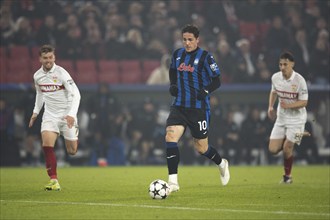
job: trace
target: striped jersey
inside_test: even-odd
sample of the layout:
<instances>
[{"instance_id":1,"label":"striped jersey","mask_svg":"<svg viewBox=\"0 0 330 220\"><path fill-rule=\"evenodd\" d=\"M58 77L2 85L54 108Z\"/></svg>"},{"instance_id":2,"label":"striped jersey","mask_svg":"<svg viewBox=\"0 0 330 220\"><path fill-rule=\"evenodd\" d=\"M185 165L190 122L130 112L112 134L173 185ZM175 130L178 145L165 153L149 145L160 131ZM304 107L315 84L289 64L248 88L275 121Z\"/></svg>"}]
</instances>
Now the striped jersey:
<instances>
[{"instance_id":1,"label":"striped jersey","mask_svg":"<svg viewBox=\"0 0 330 220\"><path fill-rule=\"evenodd\" d=\"M76 118L80 102L80 93L77 87L68 72L60 66L54 64L51 70L47 72L44 71L42 67L36 71L33 77L36 89L36 95L35 106L33 112L38 114L44 104L44 112L43 119L48 118L61 118L67 115L71 116Z\"/></svg>"},{"instance_id":2,"label":"striped jersey","mask_svg":"<svg viewBox=\"0 0 330 220\"><path fill-rule=\"evenodd\" d=\"M292 75L289 79L285 79L281 71L276 73L272 77L272 86L271 91L273 92L275 91L279 99L279 102L293 103L299 100L308 100L308 91L306 82L304 78L298 73L293 71ZM276 123L285 124L298 124L305 123L307 119L307 113L305 107L297 109L282 109L278 103L277 112L277 118Z\"/></svg>"},{"instance_id":3,"label":"striped jersey","mask_svg":"<svg viewBox=\"0 0 330 220\"><path fill-rule=\"evenodd\" d=\"M197 95L200 91L210 84L213 77L220 77L220 70L213 57L209 52L198 47L195 51L190 52L186 52L185 48L178 49L173 53L170 68L176 70L177 76L178 95L174 98L173 105L175 106L179 106L187 108L210 109L210 98L208 94L204 100L198 100Z\"/></svg>"}]
</instances>

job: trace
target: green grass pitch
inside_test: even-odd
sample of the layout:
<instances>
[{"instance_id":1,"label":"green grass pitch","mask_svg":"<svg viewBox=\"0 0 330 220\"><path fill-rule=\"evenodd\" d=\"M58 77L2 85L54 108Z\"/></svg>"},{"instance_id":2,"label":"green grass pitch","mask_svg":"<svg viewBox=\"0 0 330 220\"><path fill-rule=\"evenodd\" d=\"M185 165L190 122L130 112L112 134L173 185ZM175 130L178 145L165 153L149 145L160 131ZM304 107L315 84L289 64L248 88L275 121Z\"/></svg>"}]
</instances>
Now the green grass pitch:
<instances>
[{"instance_id":1,"label":"green grass pitch","mask_svg":"<svg viewBox=\"0 0 330 220\"><path fill-rule=\"evenodd\" d=\"M289 185L279 184L283 171L282 166L230 166L231 179L228 185L224 187L220 185L219 172L215 166L179 166L179 174L180 192L172 193L166 200L154 200L149 197L148 192L149 183L156 179L167 180L167 166L133 166L129 167L75 167L59 168L58 173L62 191L58 192L43 192L43 186L49 181L44 168L1 168L1 200L0 219L42 219L46 220L55 219L310 219L330 219L330 199L329 166L293 166L293 184Z\"/></svg>"}]
</instances>

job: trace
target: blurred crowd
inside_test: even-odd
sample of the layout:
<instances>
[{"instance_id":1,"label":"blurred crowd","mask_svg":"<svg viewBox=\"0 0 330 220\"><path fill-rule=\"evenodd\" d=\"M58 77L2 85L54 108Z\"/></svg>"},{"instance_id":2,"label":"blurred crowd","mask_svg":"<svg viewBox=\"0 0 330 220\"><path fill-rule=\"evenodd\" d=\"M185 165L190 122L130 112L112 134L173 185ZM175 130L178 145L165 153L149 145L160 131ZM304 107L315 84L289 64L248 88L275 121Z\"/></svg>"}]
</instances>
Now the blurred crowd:
<instances>
[{"instance_id":1,"label":"blurred crowd","mask_svg":"<svg viewBox=\"0 0 330 220\"><path fill-rule=\"evenodd\" d=\"M230 83L269 82L272 74L278 70L278 57L282 50L288 49L292 51L296 58L296 70L304 76L310 84L329 84L329 1L317 0L305 0L301 1L285 0L270 0L266 1L254 0L239 1L221 0L180 0L156 1L142 0L137 1L103 0L77 0L73 1L61 0L2 0L0 11L1 47L10 47L20 45L31 47L39 46L46 43L56 46L59 59L108 59L112 60L125 59L155 59L160 60L164 55L171 54L176 48L181 47L181 27L189 22L198 26L201 31L201 39L200 46L210 51L214 56L221 67L223 82Z\"/></svg>"},{"instance_id":2,"label":"blurred crowd","mask_svg":"<svg viewBox=\"0 0 330 220\"><path fill-rule=\"evenodd\" d=\"M67 156L62 138L58 139L55 148L59 166L72 165L100 166L133 165L155 165L166 164L165 152L165 127L166 119L169 113L169 104L163 100L146 97L142 102L132 101L123 103L107 84L100 84L97 90L81 104L78 115L79 129L79 149L76 156ZM266 115L267 103L261 104L240 104L220 103L219 97L215 94L211 96L211 132L209 136L210 143L222 154L229 158L232 164L239 165L261 165L282 163L282 156L274 157L268 153L268 140L273 124ZM32 129L27 129L28 122L34 105L35 91L33 85L23 93L14 105L9 103L5 98L0 98L1 165L23 166L38 166L43 164L40 135L40 116ZM295 163L308 164L329 164L330 141L329 128L329 99L321 95L312 94L308 115L308 121L306 125L306 130L313 134L309 137L304 137L301 145L295 148ZM208 161L194 150L193 143L188 129L179 143L181 154L181 164L189 165L208 164Z\"/></svg>"}]
</instances>

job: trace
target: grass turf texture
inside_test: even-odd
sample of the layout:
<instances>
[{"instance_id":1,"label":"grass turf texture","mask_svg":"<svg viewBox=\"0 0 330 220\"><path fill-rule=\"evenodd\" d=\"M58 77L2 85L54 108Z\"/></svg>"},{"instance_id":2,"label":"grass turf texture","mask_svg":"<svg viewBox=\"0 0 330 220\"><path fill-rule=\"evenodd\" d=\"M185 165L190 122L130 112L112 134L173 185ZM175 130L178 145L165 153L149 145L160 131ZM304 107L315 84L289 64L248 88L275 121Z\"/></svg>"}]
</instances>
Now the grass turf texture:
<instances>
[{"instance_id":1,"label":"grass turf texture","mask_svg":"<svg viewBox=\"0 0 330 220\"><path fill-rule=\"evenodd\" d=\"M219 172L215 166L179 166L179 174L180 192L172 193L166 200L152 200L148 194L148 186L154 179L162 179L167 181L167 168L163 166L147 167L114 167L102 168L82 167L59 168L58 171L62 192L47 192L42 189L48 180L45 168L1 168L1 200L0 219L310 219L330 219L329 166L293 166L293 185L283 185L279 184L282 174L282 166L234 166L230 167L231 179L228 185L224 187L220 185Z\"/></svg>"}]
</instances>

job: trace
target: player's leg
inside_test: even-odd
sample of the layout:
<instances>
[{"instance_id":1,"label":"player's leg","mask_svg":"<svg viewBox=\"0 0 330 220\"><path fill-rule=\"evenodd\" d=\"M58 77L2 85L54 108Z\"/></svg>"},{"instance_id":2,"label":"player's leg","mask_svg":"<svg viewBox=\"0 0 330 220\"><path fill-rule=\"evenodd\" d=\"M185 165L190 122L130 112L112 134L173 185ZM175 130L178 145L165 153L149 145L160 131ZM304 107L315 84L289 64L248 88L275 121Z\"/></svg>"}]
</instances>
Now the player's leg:
<instances>
[{"instance_id":1,"label":"player's leg","mask_svg":"<svg viewBox=\"0 0 330 220\"><path fill-rule=\"evenodd\" d=\"M282 183L288 183L288 184L292 183L292 178L291 173L293 162L293 155L294 143L287 139L284 141L283 148L284 166L284 173Z\"/></svg>"},{"instance_id":2,"label":"player's leg","mask_svg":"<svg viewBox=\"0 0 330 220\"><path fill-rule=\"evenodd\" d=\"M57 162L55 153L54 148L55 143L58 136L58 133L51 131L44 130L43 132L42 130L42 146L45 157L46 168L48 175L50 179L49 183L43 188L46 190L56 190L56 191L60 190L60 186L57 179Z\"/></svg>"},{"instance_id":3,"label":"player's leg","mask_svg":"<svg viewBox=\"0 0 330 220\"><path fill-rule=\"evenodd\" d=\"M166 131L165 142L166 140L166 154L168 170L169 177L168 179L168 183L170 186L170 192L174 192L179 190L178 177L178 165L180 160L180 156L178 146L178 142L185 130L185 127L181 125L169 125L171 126L167 126Z\"/></svg>"},{"instance_id":4,"label":"player's leg","mask_svg":"<svg viewBox=\"0 0 330 220\"><path fill-rule=\"evenodd\" d=\"M274 155L276 155L283 149L283 145L285 138L285 134L286 130L284 126L279 126L276 122L273 128L270 136L269 147L269 152Z\"/></svg>"},{"instance_id":5,"label":"player's leg","mask_svg":"<svg viewBox=\"0 0 330 220\"><path fill-rule=\"evenodd\" d=\"M77 153L79 141L78 140L79 131L78 126L73 126L72 128L68 128L67 124L66 123L62 123L61 128L61 133L62 133L65 140L65 144L67 152L70 155L74 155Z\"/></svg>"},{"instance_id":6,"label":"player's leg","mask_svg":"<svg viewBox=\"0 0 330 220\"><path fill-rule=\"evenodd\" d=\"M221 157L217 150L208 144L208 137L201 139L194 138L194 145L195 149L197 152L213 161L215 164L219 166L220 174L220 179L222 183L222 185L227 185L230 179L229 164L227 160Z\"/></svg>"},{"instance_id":7,"label":"player's leg","mask_svg":"<svg viewBox=\"0 0 330 220\"><path fill-rule=\"evenodd\" d=\"M208 141L208 137L210 117L210 111L208 110L196 109L198 110L191 110L194 111L189 119L188 124L194 139L194 146L196 151L213 161L219 167L220 173L220 178L223 185L227 185L229 181L230 177L228 162L226 159L222 159L216 149L209 145Z\"/></svg>"},{"instance_id":8,"label":"player's leg","mask_svg":"<svg viewBox=\"0 0 330 220\"><path fill-rule=\"evenodd\" d=\"M281 151L283 150L283 144L285 139L283 138L279 139L270 139L269 144L269 152L274 155L276 155Z\"/></svg>"},{"instance_id":9,"label":"player's leg","mask_svg":"<svg viewBox=\"0 0 330 220\"><path fill-rule=\"evenodd\" d=\"M65 139L65 144L67 152L70 155L75 155L77 153L78 147L78 140L69 140Z\"/></svg>"},{"instance_id":10,"label":"player's leg","mask_svg":"<svg viewBox=\"0 0 330 220\"><path fill-rule=\"evenodd\" d=\"M283 146L284 166L284 173L282 182L284 183L288 183L289 184L293 182L291 172L293 164L293 152L295 144L300 145L302 138L306 134L304 130L304 124L299 124L301 125L296 125L290 126L287 128L286 135L286 139L284 142Z\"/></svg>"}]
</instances>

